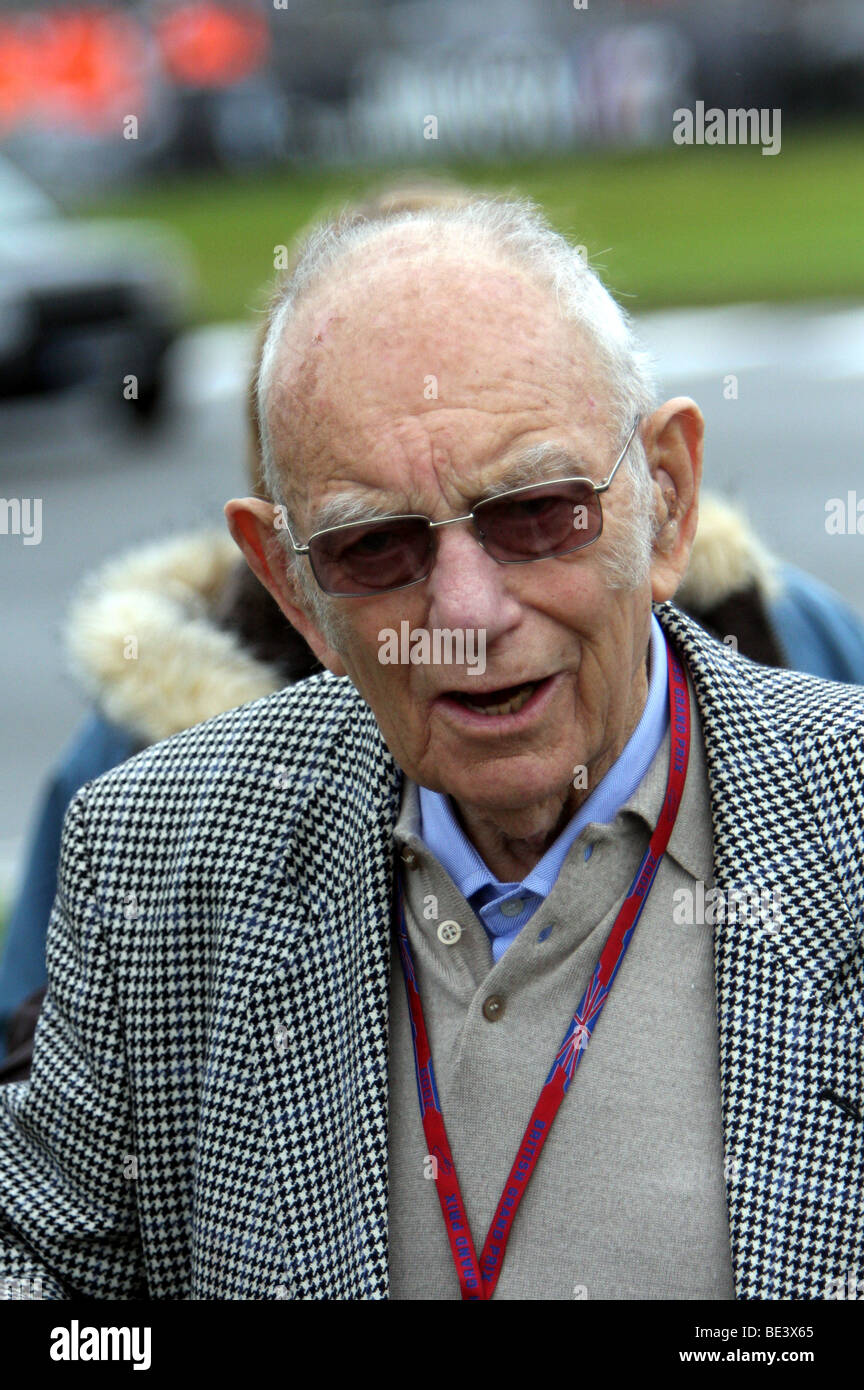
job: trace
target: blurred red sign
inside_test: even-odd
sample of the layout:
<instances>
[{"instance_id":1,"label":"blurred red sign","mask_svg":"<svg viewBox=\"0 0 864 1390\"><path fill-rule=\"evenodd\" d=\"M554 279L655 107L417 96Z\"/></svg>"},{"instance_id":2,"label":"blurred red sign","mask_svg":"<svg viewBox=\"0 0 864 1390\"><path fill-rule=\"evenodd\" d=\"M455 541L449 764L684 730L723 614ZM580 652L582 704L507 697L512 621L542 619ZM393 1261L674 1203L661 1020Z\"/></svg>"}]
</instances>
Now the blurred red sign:
<instances>
[{"instance_id":1,"label":"blurred red sign","mask_svg":"<svg viewBox=\"0 0 864 1390\"><path fill-rule=\"evenodd\" d=\"M147 89L143 78L143 53L147 36L134 19L101 8L87 8L30 14L8 20L0 26L0 130L30 120L49 126L72 125L95 133L118 129L126 114L142 114Z\"/></svg>"},{"instance_id":2,"label":"blurred red sign","mask_svg":"<svg viewBox=\"0 0 864 1390\"><path fill-rule=\"evenodd\" d=\"M0 20L0 135L27 121L53 128L64 125L95 134L119 132L124 115L143 116L155 68L160 64L176 84L225 88L249 76L266 62L269 52L269 31L264 13L247 5L189 1L161 10L151 34L132 16L96 6L21 14Z\"/></svg>"},{"instance_id":3,"label":"blurred red sign","mask_svg":"<svg viewBox=\"0 0 864 1390\"><path fill-rule=\"evenodd\" d=\"M267 59L269 48L269 32L264 14L248 6L227 5L194 0L176 6L156 22L156 34L165 66L176 82L195 86L226 86L234 84L258 70Z\"/></svg>"}]
</instances>

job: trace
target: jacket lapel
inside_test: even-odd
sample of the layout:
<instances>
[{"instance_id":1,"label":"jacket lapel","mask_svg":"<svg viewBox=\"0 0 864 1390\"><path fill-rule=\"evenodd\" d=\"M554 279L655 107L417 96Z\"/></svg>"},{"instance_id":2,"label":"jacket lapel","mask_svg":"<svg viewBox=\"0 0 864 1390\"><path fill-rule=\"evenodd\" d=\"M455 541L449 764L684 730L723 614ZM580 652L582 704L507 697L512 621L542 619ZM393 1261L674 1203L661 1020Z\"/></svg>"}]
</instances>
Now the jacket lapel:
<instances>
[{"instance_id":1,"label":"jacket lapel","mask_svg":"<svg viewBox=\"0 0 864 1390\"><path fill-rule=\"evenodd\" d=\"M864 1277L862 1228L864 1060L862 1045L860 936L821 834L804 769L783 726L803 698L791 684L779 693L774 675L726 654L669 604L655 612L690 669L700 710L710 787L714 836L715 884L735 906L714 929L720 1073L731 1247L736 1293L740 1299L834 1298L841 1281Z\"/></svg>"},{"instance_id":2,"label":"jacket lapel","mask_svg":"<svg viewBox=\"0 0 864 1390\"><path fill-rule=\"evenodd\" d=\"M329 747L322 748L314 763L315 775L300 806L293 809L291 830L284 847L284 878L268 904L280 927L256 967L247 994L247 1018L287 1264L294 1298L385 1299L388 1294L388 1003L392 876L392 831L397 815L401 779L365 704L355 696Z\"/></svg>"}]
</instances>

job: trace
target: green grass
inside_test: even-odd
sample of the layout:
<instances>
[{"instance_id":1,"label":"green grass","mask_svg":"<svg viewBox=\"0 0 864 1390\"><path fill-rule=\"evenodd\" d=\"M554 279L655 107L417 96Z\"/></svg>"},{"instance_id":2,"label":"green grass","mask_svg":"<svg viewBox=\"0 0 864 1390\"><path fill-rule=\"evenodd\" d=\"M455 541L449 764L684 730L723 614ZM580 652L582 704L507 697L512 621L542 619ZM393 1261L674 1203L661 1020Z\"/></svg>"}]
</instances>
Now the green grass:
<instances>
[{"instance_id":1,"label":"green grass","mask_svg":"<svg viewBox=\"0 0 864 1390\"><path fill-rule=\"evenodd\" d=\"M427 167L494 191L513 190L539 200L555 225L585 247L609 286L631 309L760 299L776 301L864 295L864 129L828 128L784 131L782 149L777 156L763 156L758 147L680 147L612 156L584 155L519 165ZM243 318L260 303L261 287L272 277L274 246L285 243L325 206L337 205L389 180L389 170L314 173L289 171L241 179L199 177L125 193L122 198L85 208L85 214L157 219L176 229L188 241L198 262L202 285L198 316L205 321Z\"/></svg>"}]
</instances>

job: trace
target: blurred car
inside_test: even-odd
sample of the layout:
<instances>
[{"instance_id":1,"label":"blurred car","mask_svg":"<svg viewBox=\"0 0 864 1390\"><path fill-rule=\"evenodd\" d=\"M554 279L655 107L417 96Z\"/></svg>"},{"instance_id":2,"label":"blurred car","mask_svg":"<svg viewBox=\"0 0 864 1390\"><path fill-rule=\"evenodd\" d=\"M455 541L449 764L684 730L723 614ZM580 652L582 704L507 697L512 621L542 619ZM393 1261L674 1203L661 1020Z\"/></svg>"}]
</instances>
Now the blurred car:
<instances>
[{"instance_id":1,"label":"blurred car","mask_svg":"<svg viewBox=\"0 0 864 1390\"><path fill-rule=\"evenodd\" d=\"M185 247L159 226L133 222L74 219L16 165L0 154L0 399L32 396L90 384L137 422L150 422L164 401L167 352L188 320L193 279Z\"/></svg>"}]
</instances>

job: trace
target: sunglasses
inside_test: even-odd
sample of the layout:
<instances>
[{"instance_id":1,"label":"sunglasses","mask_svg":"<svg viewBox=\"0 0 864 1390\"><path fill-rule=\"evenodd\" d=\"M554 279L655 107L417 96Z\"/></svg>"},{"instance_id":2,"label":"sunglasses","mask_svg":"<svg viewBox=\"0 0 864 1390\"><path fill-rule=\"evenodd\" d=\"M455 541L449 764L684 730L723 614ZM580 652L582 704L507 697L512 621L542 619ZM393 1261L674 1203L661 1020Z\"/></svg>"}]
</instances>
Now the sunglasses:
<instances>
[{"instance_id":1,"label":"sunglasses","mask_svg":"<svg viewBox=\"0 0 864 1390\"><path fill-rule=\"evenodd\" d=\"M513 489L476 503L467 515L436 522L417 514L396 515L373 521L337 525L314 533L305 545L298 545L288 528L286 532L296 555L307 555L316 581L325 594L341 597L367 597L409 587L429 578L435 560L435 529L471 520L481 547L500 564L521 564L570 554L595 542L602 533L603 516L599 495L608 489L635 436L640 421L637 417L621 452L606 480L598 484L584 477L571 477Z\"/></svg>"}]
</instances>

